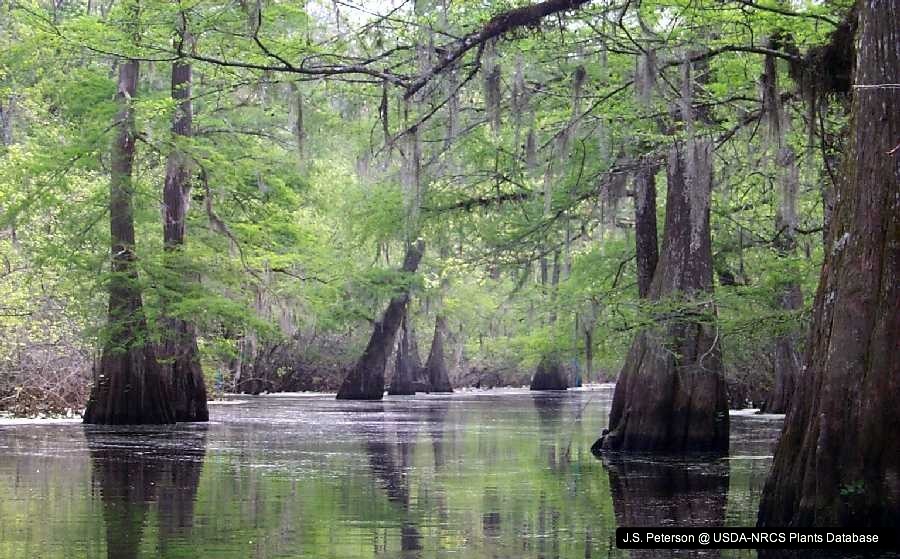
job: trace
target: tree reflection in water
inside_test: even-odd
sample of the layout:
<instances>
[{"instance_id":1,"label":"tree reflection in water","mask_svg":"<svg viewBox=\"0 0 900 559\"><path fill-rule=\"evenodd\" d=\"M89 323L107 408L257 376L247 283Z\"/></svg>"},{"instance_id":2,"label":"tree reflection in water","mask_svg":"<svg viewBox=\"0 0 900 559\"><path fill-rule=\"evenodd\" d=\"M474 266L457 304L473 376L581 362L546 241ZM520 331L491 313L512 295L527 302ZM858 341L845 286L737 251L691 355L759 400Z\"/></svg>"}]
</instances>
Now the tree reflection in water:
<instances>
[{"instance_id":1,"label":"tree reflection in water","mask_svg":"<svg viewBox=\"0 0 900 559\"><path fill-rule=\"evenodd\" d=\"M129 430L86 427L84 432L91 458L93 487L99 492L106 528L107 554L109 558L126 559L139 557L148 513L153 503L157 503L159 528L157 556L166 556L170 541L187 537L192 527L196 495L205 456L206 437L205 426L197 426L192 430Z\"/></svg>"},{"instance_id":2,"label":"tree reflection in water","mask_svg":"<svg viewBox=\"0 0 900 559\"><path fill-rule=\"evenodd\" d=\"M397 506L403 518L400 528L400 540L402 557L411 559L419 556L422 547L421 536L413 518L410 502L409 474L415 442L416 433L396 433L396 441L393 440L392 434L382 420L369 425L365 440L365 449L374 478L385 492L389 501Z\"/></svg>"},{"instance_id":3,"label":"tree reflection in water","mask_svg":"<svg viewBox=\"0 0 900 559\"><path fill-rule=\"evenodd\" d=\"M619 527L654 527L667 526L690 527L719 527L725 524L726 502L729 485L729 467L727 461L713 457L697 457L693 459L679 459L655 455L625 456L614 453L603 454L602 460L608 473L616 520ZM720 557L719 550L680 551L674 550L629 550L630 558L699 557Z\"/></svg>"}]
</instances>

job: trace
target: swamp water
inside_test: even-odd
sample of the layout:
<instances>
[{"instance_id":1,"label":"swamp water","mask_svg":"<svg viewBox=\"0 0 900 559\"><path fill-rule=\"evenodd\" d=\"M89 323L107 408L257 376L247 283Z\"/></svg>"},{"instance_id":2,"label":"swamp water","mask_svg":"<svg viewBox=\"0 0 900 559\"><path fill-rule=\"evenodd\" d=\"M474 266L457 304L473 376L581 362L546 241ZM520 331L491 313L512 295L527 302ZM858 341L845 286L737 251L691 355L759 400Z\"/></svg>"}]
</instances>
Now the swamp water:
<instances>
[{"instance_id":1,"label":"swamp water","mask_svg":"<svg viewBox=\"0 0 900 559\"><path fill-rule=\"evenodd\" d=\"M678 460L643 457L600 461L588 449L607 422L612 386L561 393L531 393L526 390L501 390L391 398L379 402L339 402L329 395L278 395L244 397L212 405L210 424L182 424L167 428L98 428L73 422L0 424L0 558L112 557L307 558L581 558L630 557L614 545L616 522L631 525L752 525L781 418L739 413L732 416L731 454L728 458ZM754 551L721 551L724 557L754 557ZM632 557L659 557L668 552L632 552ZM721 556L710 549L702 557Z\"/></svg>"}]
</instances>

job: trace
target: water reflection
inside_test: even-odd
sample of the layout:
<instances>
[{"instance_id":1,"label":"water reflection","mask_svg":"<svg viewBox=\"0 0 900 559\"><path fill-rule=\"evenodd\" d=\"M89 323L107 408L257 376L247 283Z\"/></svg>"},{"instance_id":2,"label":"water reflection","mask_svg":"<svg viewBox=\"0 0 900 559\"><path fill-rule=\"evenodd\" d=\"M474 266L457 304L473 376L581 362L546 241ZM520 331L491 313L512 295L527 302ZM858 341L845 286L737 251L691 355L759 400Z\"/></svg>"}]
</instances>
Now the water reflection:
<instances>
[{"instance_id":1,"label":"water reflection","mask_svg":"<svg viewBox=\"0 0 900 559\"><path fill-rule=\"evenodd\" d=\"M654 456L624 456L614 453L603 455L602 460L609 476L610 488L617 524L622 527L680 526L684 527L725 526L726 501L729 485L729 463L725 460L700 457L693 459L669 458ZM688 555L698 557L720 557L717 550L681 552L666 550L630 550L631 558L677 557Z\"/></svg>"},{"instance_id":2,"label":"water reflection","mask_svg":"<svg viewBox=\"0 0 900 559\"><path fill-rule=\"evenodd\" d=\"M386 493L388 501L394 504L401 514L400 539L400 549L403 557L413 558L419 556L417 552L421 550L421 536L415 524L410 503L410 483L409 476L415 433L392 433L383 422L376 422L365 435L365 448L373 476ZM396 435L396 441L392 440Z\"/></svg>"},{"instance_id":3,"label":"water reflection","mask_svg":"<svg viewBox=\"0 0 900 559\"><path fill-rule=\"evenodd\" d=\"M393 398L378 403L337 401L326 395L241 396L228 404L213 405L207 432L190 425L128 432L71 425L0 425L0 558L135 557L361 559L415 558L504 559L602 558L623 559L629 554L614 547L616 524L721 522L727 492L726 525L737 526L752 523L778 422L757 416L733 418L732 457L708 467L698 462L673 464L655 459L606 466L590 454L589 447L608 419L611 390L571 391L560 394L534 394L524 389Z\"/></svg>"},{"instance_id":4,"label":"water reflection","mask_svg":"<svg viewBox=\"0 0 900 559\"><path fill-rule=\"evenodd\" d=\"M106 529L107 556L111 559L127 559L139 557L148 514L153 504L157 504L159 522L158 541L158 554L166 556L170 541L188 536L193 523L194 505L205 453L205 432L201 430L188 433L169 430L158 432L141 431L109 430L87 427L84 432L92 466L92 484L100 497Z\"/></svg>"},{"instance_id":5,"label":"water reflection","mask_svg":"<svg viewBox=\"0 0 900 559\"><path fill-rule=\"evenodd\" d=\"M434 467L436 471L441 471L445 464L446 459L445 452L445 439L448 435L446 423L450 406L449 400L441 399L430 400L426 413L428 434L431 439ZM456 434L452 431L448 434L451 438ZM454 440L450 440L450 445L452 448Z\"/></svg>"},{"instance_id":6,"label":"water reflection","mask_svg":"<svg viewBox=\"0 0 900 559\"><path fill-rule=\"evenodd\" d=\"M532 403L537 413L540 434L539 445L541 452L546 458L547 468L556 473L566 466L562 463L568 459L567 453L568 447L559 448L559 434L569 433L573 425L566 425L563 420L563 414L567 401L563 395L538 393L533 395Z\"/></svg>"}]
</instances>

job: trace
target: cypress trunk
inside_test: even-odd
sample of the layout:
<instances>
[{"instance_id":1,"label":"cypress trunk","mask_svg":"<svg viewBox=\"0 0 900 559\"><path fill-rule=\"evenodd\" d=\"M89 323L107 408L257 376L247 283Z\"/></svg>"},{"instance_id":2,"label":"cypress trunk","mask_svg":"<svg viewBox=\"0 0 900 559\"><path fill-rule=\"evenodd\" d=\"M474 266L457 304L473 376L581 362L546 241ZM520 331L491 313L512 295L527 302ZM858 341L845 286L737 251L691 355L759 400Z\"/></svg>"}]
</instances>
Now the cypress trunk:
<instances>
[{"instance_id":1,"label":"cypress trunk","mask_svg":"<svg viewBox=\"0 0 900 559\"><path fill-rule=\"evenodd\" d=\"M784 258L796 253L797 199L799 187L799 171L796 153L787 140L787 133L790 127L790 119L783 109L778 86L778 74L774 56L767 55L765 59L764 72L761 77L763 107L766 111L768 135L776 146L775 164L779 175L780 204L776 216L775 224L778 232L775 245L779 257ZM796 332L788 331L776 336L774 347L774 379L773 388L762 407L767 413L783 413L787 410L800 370L800 358L797 348L798 342ZM803 298L799 282L792 277L782 282L775 307L788 313L799 310L802 306Z\"/></svg>"},{"instance_id":2,"label":"cypress trunk","mask_svg":"<svg viewBox=\"0 0 900 559\"><path fill-rule=\"evenodd\" d=\"M566 370L559 357L555 354L543 356L538 365L536 371L532 378L530 386L530 390L538 391L545 390L567 390L568 386L568 375Z\"/></svg>"},{"instance_id":3,"label":"cypress trunk","mask_svg":"<svg viewBox=\"0 0 900 559\"><path fill-rule=\"evenodd\" d=\"M435 319L435 329L429 355L424 369L426 378L432 392L442 392L444 393L453 392L453 388L449 378L449 374L444 355L444 342L447 332L447 325L445 316L438 314Z\"/></svg>"},{"instance_id":4,"label":"cypress trunk","mask_svg":"<svg viewBox=\"0 0 900 559\"><path fill-rule=\"evenodd\" d=\"M135 241L132 172L135 154L135 123L132 102L137 90L139 67L137 60L124 60L119 66L117 98L121 108L115 119L117 132L111 151L111 170L109 207L111 240L111 273L109 285L108 332L84 417L84 423L103 424L166 424L174 421L169 389L164 380L151 343L143 310L134 251Z\"/></svg>"},{"instance_id":5,"label":"cypress trunk","mask_svg":"<svg viewBox=\"0 0 900 559\"><path fill-rule=\"evenodd\" d=\"M658 260L658 239L656 211L656 190L655 177L658 169L656 164L651 162L645 162L638 171L634 179L635 199L635 236L638 288L640 297L645 298L649 291Z\"/></svg>"},{"instance_id":6,"label":"cypress trunk","mask_svg":"<svg viewBox=\"0 0 900 559\"><path fill-rule=\"evenodd\" d=\"M412 342L408 315L402 321L396 355L394 376L388 390L388 395L414 395L416 391L415 379L422 366L418 355L414 355L412 351L417 350Z\"/></svg>"},{"instance_id":7,"label":"cypress trunk","mask_svg":"<svg viewBox=\"0 0 900 559\"><path fill-rule=\"evenodd\" d=\"M801 371L800 356L797 347L799 342L797 333L788 331L779 335L775 338L774 355L774 381L773 388L762 409L767 413L786 413ZM781 207L776 218L776 225L780 233L776 247L780 257L786 257L796 253L796 199L799 183L795 152L789 147L785 146L780 151L778 161L782 174L781 180L782 200ZM801 310L803 303L803 296L799 283L795 280L788 280L781 286L776 305L781 311L790 312Z\"/></svg>"},{"instance_id":8,"label":"cypress trunk","mask_svg":"<svg viewBox=\"0 0 900 559\"><path fill-rule=\"evenodd\" d=\"M366 400L381 400L384 394L385 372L387 361L393 349L397 332L405 315L410 292L405 289L398 294L392 297L380 321L375 323L371 337L362 355L344 380L337 394L337 399ZM424 242L420 240L407 246L402 271L408 274L415 273L424 252Z\"/></svg>"},{"instance_id":9,"label":"cypress trunk","mask_svg":"<svg viewBox=\"0 0 900 559\"><path fill-rule=\"evenodd\" d=\"M786 333L778 336L775 341L774 354L774 386L762 409L766 413L786 413L797 383L801 368L800 357L797 347L797 335L793 333ZM778 301L780 309L787 311L799 310L802 306L803 296L799 286L796 282L792 282L784 287Z\"/></svg>"},{"instance_id":10,"label":"cypress trunk","mask_svg":"<svg viewBox=\"0 0 900 559\"><path fill-rule=\"evenodd\" d=\"M814 304L813 319L804 360L804 382L797 387L761 500L758 522L760 526L864 526L896 528L900 523L900 361L897 357L900 322L900 177L897 144L900 133L900 89L890 85L900 82L900 5L889 0L862 0L857 4L859 20L848 154L829 227L826 255ZM779 556L776 552L760 550L761 556Z\"/></svg>"},{"instance_id":11,"label":"cypress trunk","mask_svg":"<svg viewBox=\"0 0 900 559\"><path fill-rule=\"evenodd\" d=\"M710 321L715 315L715 308L709 299L712 288L712 267L709 220L709 199L712 182L711 156L712 144L707 140L691 138L685 145L674 145L668 157L666 219L661 255L647 297L654 302L664 300L676 302L681 309L659 317L657 326L639 333L633 342L615 389L608 432L594 444L593 450L658 451L680 452L691 451L727 451L729 432L727 401L717 331Z\"/></svg>"},{"instance_id":12,"label":"cypress trunk","mask_svg":"<svg viewBox=\"0 0 900 559\"><path fill-rule=\"evenodd\" d=\"M207 392L200 362L194 325L183 320L165 316L165 301L163 301L164 314L163 323L164 338L160 352L160 361L164 376L171 383L173 404L176 421L187 422L208 421ZM164 240L167 262L170 269L177 260L185 241L185 223L190 195L190 159L177 145L168 155L163 196L163 218ZM192 107L191 94L192 68L190 63L184 59L178 59L172 64L171 95L176 104L172 127L175 141L192 136ZM178 36L184 48L192 48L193 39L186 27L184 13L179 15Z\"/></svg>"},{"instance_id":13,"label":"cypress trunk","mask_svg":"<svg viewBox=\"0 0 900 559\"><path fill-rule=\"evenodd\" d=\"M543 356L538 364L530 383L530 390L536 391L545 390L567 390L569 386L569 375L558 354L555 350ZM550 286L550 299L551 309L548 321L550 325L555 325L557 321L557 316L555 308L556 298L556 292L560 277L560 255L558 251L554 253L553 270Z\"/></svg>"}]
</instances>

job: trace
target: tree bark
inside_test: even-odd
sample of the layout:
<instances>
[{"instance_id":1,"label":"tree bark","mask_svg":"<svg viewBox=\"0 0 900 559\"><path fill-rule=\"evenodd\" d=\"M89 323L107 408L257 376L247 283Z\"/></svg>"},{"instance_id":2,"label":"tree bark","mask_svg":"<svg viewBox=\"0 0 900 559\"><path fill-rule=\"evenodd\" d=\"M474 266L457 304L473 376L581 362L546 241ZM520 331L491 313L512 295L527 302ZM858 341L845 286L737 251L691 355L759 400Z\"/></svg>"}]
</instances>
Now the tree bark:
<instances>
[{"instance_id":1,"label":"tree bark","mask_svg":"<svg viewBox=\"0 0 900 559\"><path fill-rule=\"evenodd\" d=\"M405 288L402 292L392 297L380 321L376 322L368 344L362 355L345 379L337 395L337 399L368 400L382 400L384 392L386 364L394 345L396 334L404 317L409 297L409 291ZM402 271L408 274L414 273L417 269L425 248L424 242L420 240L407 246Z\"/></svg>"},{"instance_id":2,"label":"tree bark","mask_svg":"<svg viewBox=\"0 0 900 559\"><path fill-rule=\"evenodd\" d=\"M167 316L165 299L163 305L163 342L161 346L160 361L164 376L171 385L175 420L181 422L197 422L208 421L207 393L199 356L195 327L186 321ZM185 241L185 223L190 197L190 177L191 167L189 157L177 146L168 154L163 196L163 226L167 265L171 269L177 260ZM176 109L173 117L172 130L175 140L192 137L193 110L191 96L192 66L185 58L172 62L171 95L176 104ZM186 14L180 13L177 27L178 37L184 48L190 49L193 45L193 38L186 27Z\"/></svg>"},{"instance_id":3,"label":"tree bark","mask_svg":"<svg viewBox=\"0 0 900 559\"><path fill-rule=\"evenodd\" d=\"M567 371L558 355L553 354L543 356L539 363L530 383L530 390L536 391L551 390L567 390L569 384Z\"/></svg>"},{"instance_id":4,"label":"tree bark","mask_svg":"<svg viewBox=\"0 0 900 559\"><path fill-rule=\"evenodd\" d=\"M778 336L775 341L774 354L774 382L772 391L761 410L766 413L786 413L793 395L801 371L800 357L797 347L797 335L793 333L786 333ZM802 306L803 298L799 284L792 282L785 287L779 297L779 307L785 311L799 310Z\"/></svg>"},{"instance_id":5,"label":"tree bark","mask_svg":"<svg viewBox=\"0 0 900 559\"><path fill-rule=\"evenodd\" d=\"M647 297L659 257L656 209L656 190L655 177L658 169L655 163L647 162L638 170L634 180L635 194L635 233L637 273L639 297L643 298Z\"/></svg>"},{"instance_id":6,"label":"tree bark","mask_svg":"<svg viewBox=\"0 0 900 559\"><path fill-rule=\"evenodd\" d=\"M715 318L715 307L707 299L712 289L712 267L709 220L709 199L712 182L711 156L712 144L709 140L692 138L684 145L675 145L669 153L667 168L668 181L665 228L661 257L647 296L651 301L672 300L687 306L684 310L659 317L659 325L638 334L633 343L616 385L610 419L610 430L593 445L592 450L655 451L683 452L688 451L727 451L729 432L727 401L717 331L705 318Z\"/></svg>"},{"instance_id":7,"label":"tree bark","mask_svg":"<svg viewBox=\"0 0 900 559\"><path fill-rule=\"evenodd\" d=\"M445 359L444 342L447 331L447 325L446 318L440 314L435 317L435 329L429 355L424 369L426 377L432 392L446 393L453 392L453 388L449 378L449 373Z\"/></svg>"},{"instance_id":8,"label":"tree bark","mask_svg":"<svg viewBox=\"0 0 900 559\"><path fill-rule=\"evenodd\" d=\"M896 528L900 523L900 362L897 358L900 323L900 165L896 148L900 132L900 89L886 85L900 82L900 4L887 0L859 0L858 5L859 22L850 129L849 151L828 233L829 242L815 300L812 326L804 359L804 382L798 386L762 497L758 520L759 526L867 526ZM777 556L776 552L761 552L761 556Z\"/></svg>"},{"instance_id":9,"label":"tree bark","mask_svg":"<svg viewBox=\"0 0 900 559\"><path fill-rule=\"evenodd\" d=\"M761 78L762 102L768 126L768 136L776 146L774 162L779 176L779 206L774 223L778 232L775 245L780 259L791 256L796 253L797 199L799 187L799 172L796 153L787 140L787 133L790 128L790 119L783 109L778 83L778 75L775 57L767 54L764 64L764 70ZM788 331L776 337L774 347L774 379L773 388L762 407L767 413L784 413L788 407L800 369L800 358L797 349L796 332ZM781 282L775 307L788 313L802 308L803 298L799 282L790 277ZM768 43L772 47L776 46L771 39Z\"/></svg>"},{"instance_id":10,"label":"tree bark","mask_svg":"<svg viewBox=\"0 0 900 559\"><path fill-rule=\"evenodd\" d=\"M388 390L388 395L414 395L416 391L415 381L422 366L412 336L408 315L403 318L400 330L400 336L396 355L394 376Z\"/></svg>"},{"instance_id":11,"label":"tree bark","mask_svg":"<svg viewBox=\"0 0 900 559\"><path fill-rule=\"evenodd\" d=\"M124 60L119 67L117 99L121 107L115 121L118 132L112 146L109 212L110 216L112 271L109 282L108 336L103 348L99 368L96 372L91 394L84 416L84 423L105 424L162 424L175 422L170 397L170 393L162 375L148 331L143 309L134 252L135 243L132 172L135 153L135 125L132 101L136 93L139 70L138 60Z\"/></svg>"},{"instance_id":12,"label":"tree bark","mask_svg":"<svg viewBox=\"0 0 900 559\"><path fill-rule=\"evenodd\" d=\"M585 373L584 378L586 382L590 382L592 378L593 368L593 328L584 330L585 356Z\"/></svg>"}]
</instances>

